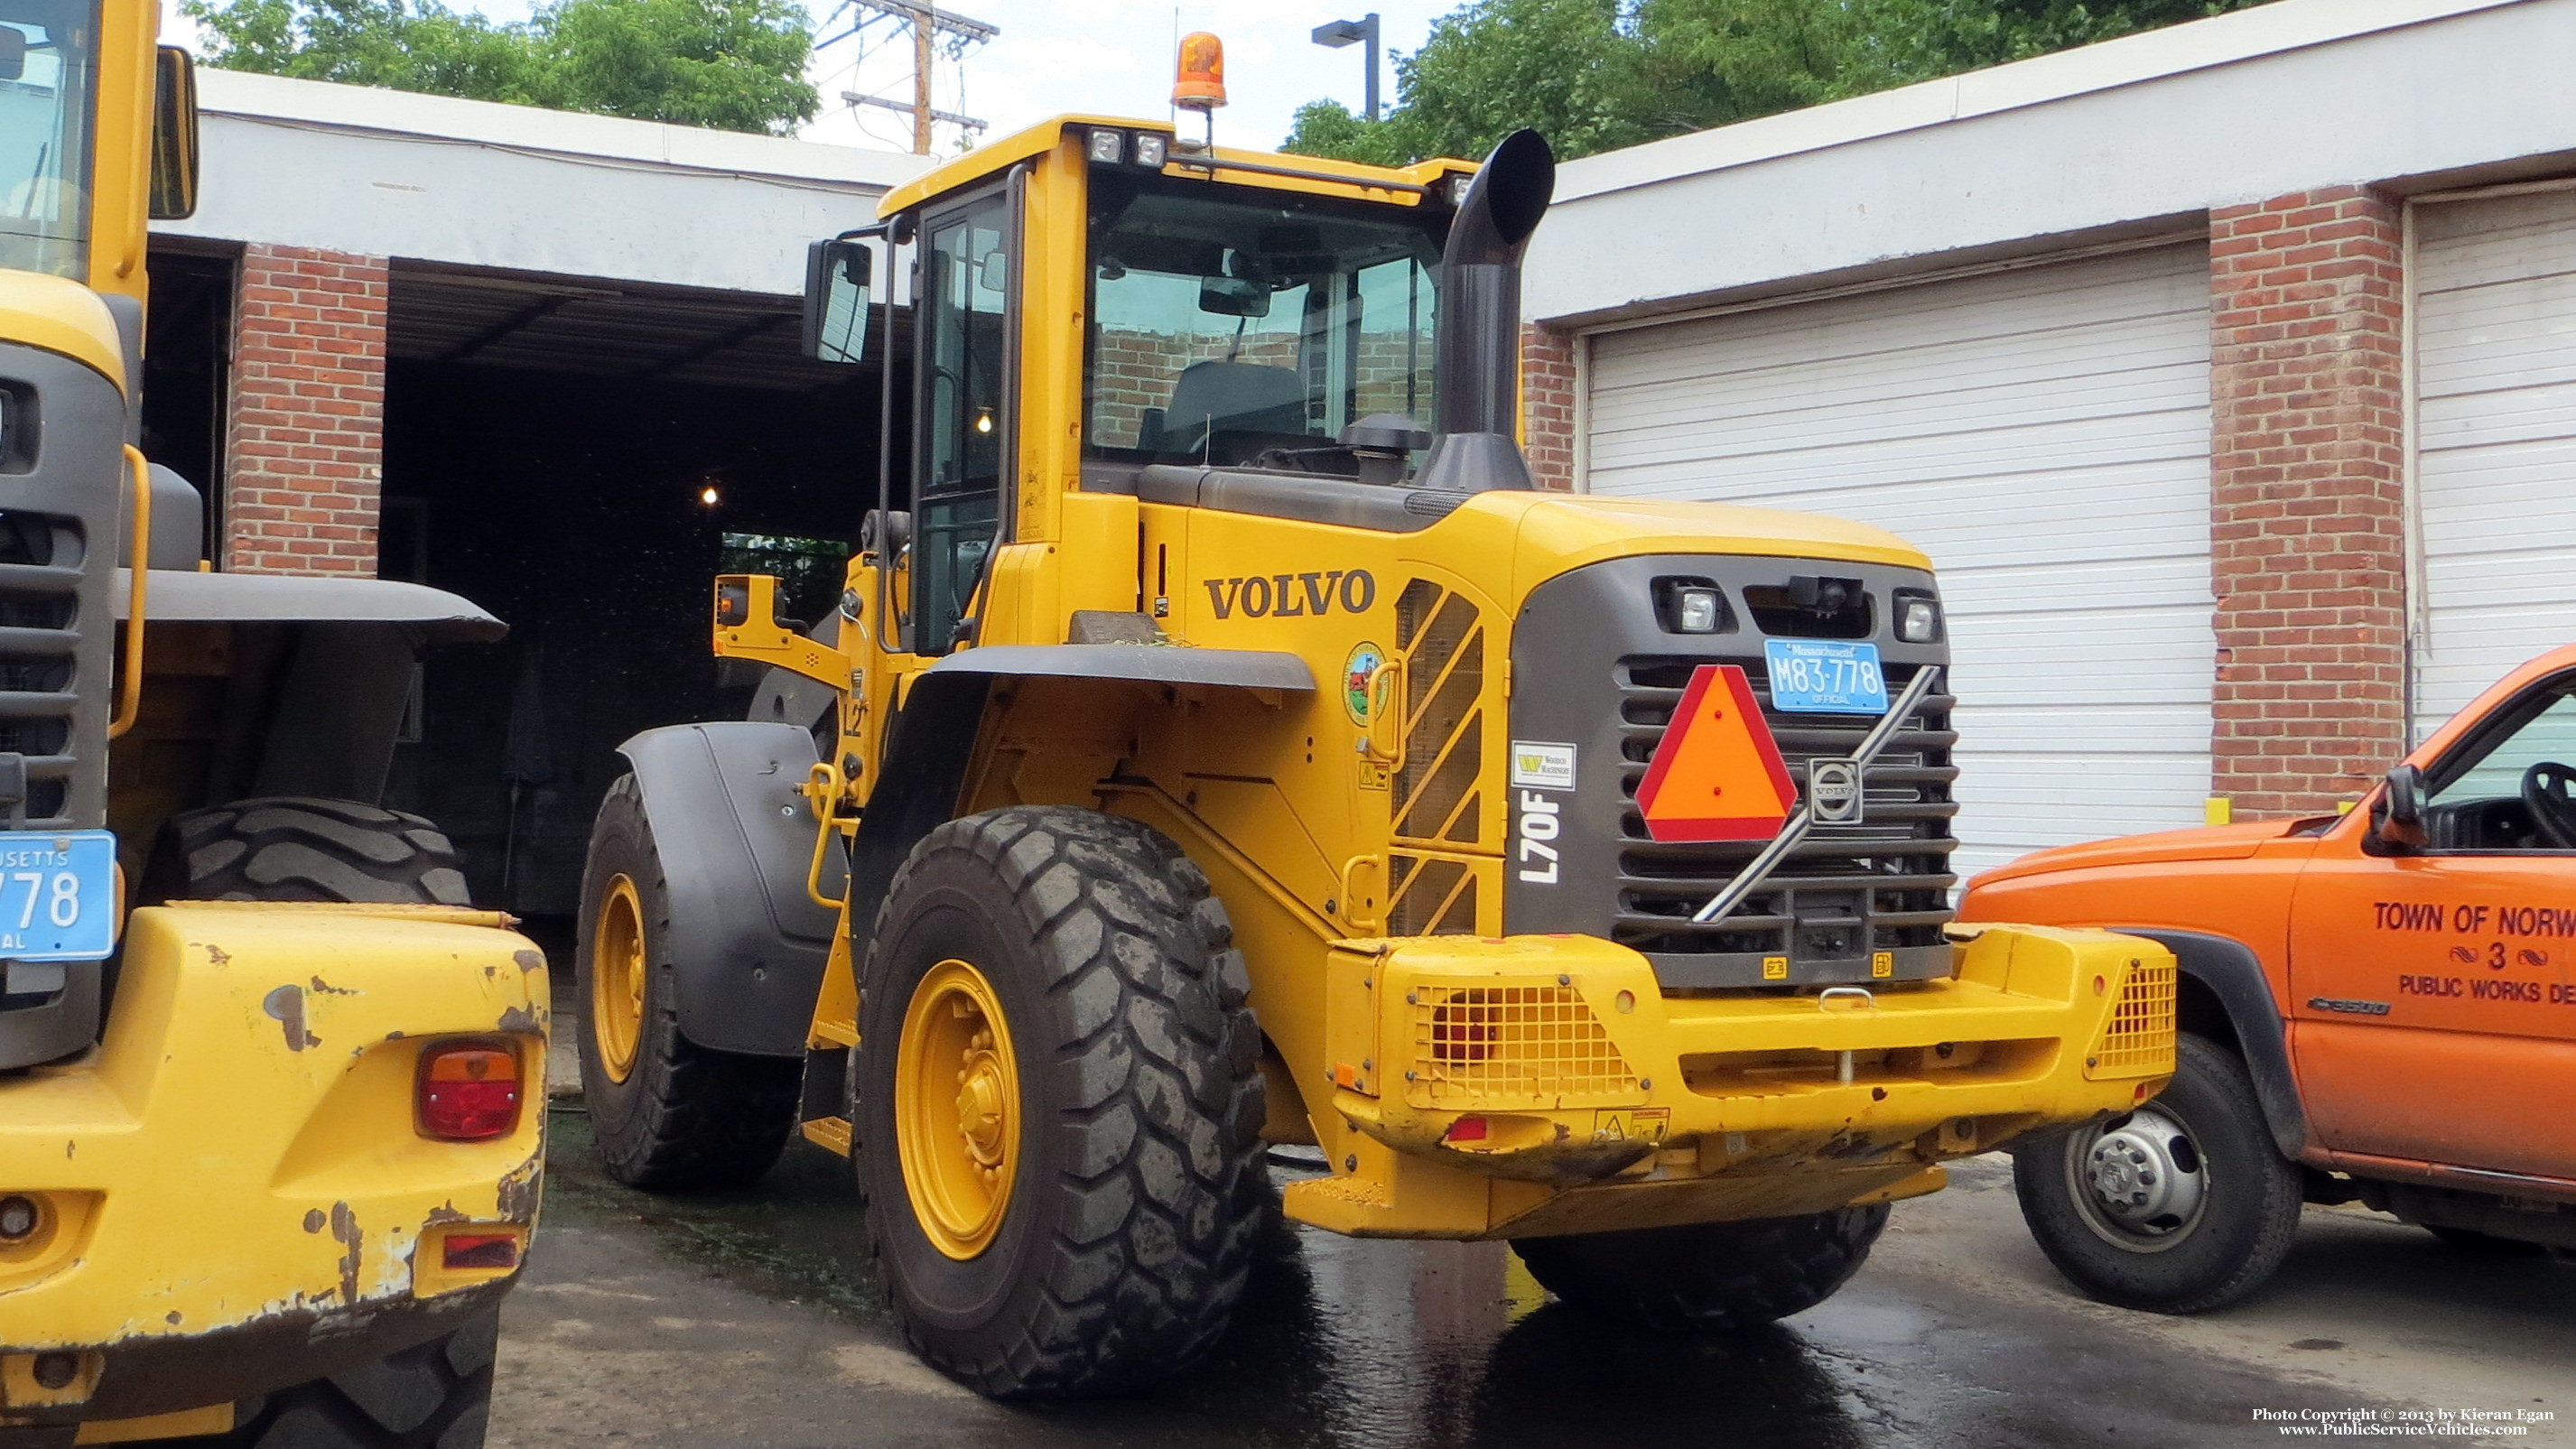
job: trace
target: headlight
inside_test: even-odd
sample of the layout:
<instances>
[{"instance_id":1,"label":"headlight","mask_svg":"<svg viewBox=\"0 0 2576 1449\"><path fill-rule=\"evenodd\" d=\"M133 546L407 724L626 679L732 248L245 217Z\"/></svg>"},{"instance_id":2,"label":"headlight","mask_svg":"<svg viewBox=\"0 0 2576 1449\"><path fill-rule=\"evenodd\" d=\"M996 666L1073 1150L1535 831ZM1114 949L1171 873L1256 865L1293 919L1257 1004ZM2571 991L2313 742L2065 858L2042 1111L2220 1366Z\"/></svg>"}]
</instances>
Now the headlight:
<instances>
[{"instance_id":1,"label":"headlight","mask_svg":"<svg viewBox=\"0 0 2576 1449\"><path fill-rule=\"evenodd\" d=\"M1902 642L1927 645L1942 638L1942 618L1938 601L1927 597L1899 595L1898 602L1897 636Z\"/></svg>"},{"instance_id":2,"label":"headlight","mask_svg":"<svg viewBox=\"0 0 2576 1449\"><path fill-rule=\"evenodd\" d=\"M1691 587L1678 590L1675 597L1675 622L1679 633L1716 633L1723 615L1720 597L1715 589Z\"/></svg>"},{"instance_id":3,"label":"headlight","mask_svg":"<svg viewBox=\"0 0 2576 1449\"><path fill-rule=\"evenodd\" d=\"M1093 162L1112 165L1121 164L1125 159L1126 133L1111 129L1092 129L1088 137L1088 156Z\"/></svg>"},{"instance_id":4,"label":"headlight","mask_svg":"<svg viewBox=\"0 0 2576 1449\"><path fill-rule=\"evenodd\" d=\"M1160 133L1141 132L1135 136L1135 160L1137 165L1158 170L1165 166L1170 138Z\"/></svg>"}]
</instances>

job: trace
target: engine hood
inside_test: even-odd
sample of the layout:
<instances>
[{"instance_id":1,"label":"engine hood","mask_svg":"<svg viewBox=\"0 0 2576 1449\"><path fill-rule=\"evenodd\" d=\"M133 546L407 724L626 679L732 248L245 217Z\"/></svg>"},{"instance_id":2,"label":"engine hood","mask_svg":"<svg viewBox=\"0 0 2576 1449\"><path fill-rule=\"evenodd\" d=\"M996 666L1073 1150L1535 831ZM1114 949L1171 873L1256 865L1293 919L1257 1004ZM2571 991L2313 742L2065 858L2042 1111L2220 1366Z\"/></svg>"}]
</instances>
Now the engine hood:
<instances>
[{"instance_id":1,"label":"engine hood","mask_svg":"<svg viewBox=\"0 0 2576 1449\"><path fill-rule=\"evenodd\" d=\"M2263 843L2282 838L2302 822L2293 818L2153 833L2040 850L1978 875L1972 885L1978 887L2071 870L2241 859L2251 857Z\"/></svg>"},{"instance_id":2,"label":"engine hood","mask_svg":"<svg viewBox=\"0 0 2576 1449\"><path fill-rule=\"evenodd\" d=\"M1858 522L1816 514L1706 502L1622 499L1496 491L1478 494L1453 517L1479 512L1513 533L1516 587L1524 593L1546 579L1606 559L1644 554L1721 554L1872 563L1929 571L1932 563L1921 551L1895 534Z\"/></svg>"}]
</instances>

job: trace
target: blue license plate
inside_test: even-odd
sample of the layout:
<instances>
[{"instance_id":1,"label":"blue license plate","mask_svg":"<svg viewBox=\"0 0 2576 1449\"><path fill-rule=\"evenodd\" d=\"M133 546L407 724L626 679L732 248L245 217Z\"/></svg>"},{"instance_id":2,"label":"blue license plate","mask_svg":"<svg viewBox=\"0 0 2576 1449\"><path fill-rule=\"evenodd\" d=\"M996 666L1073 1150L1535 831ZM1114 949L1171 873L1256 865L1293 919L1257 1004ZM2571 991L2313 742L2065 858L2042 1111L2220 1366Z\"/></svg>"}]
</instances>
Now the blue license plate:
<instances>
[{"instance_id":1,"label":"blue license plate","mask_svg":"<svg viewBox=\"0 0 2576 1449\"><path fill-rule=\"evenodd\" d=\"M0 959L34 962L102 959L113 952L115 930L115 840L109 832L0 831Z\"/></svg>"},{"instance_id":2,"label":"blue license plate","mask_svg":"<svg viewBox=\"0 0 2576 1449\"><path fill-rule=\"evenodd\" d=\"M1881 715L1890 707L1876 644L1771 639L1764 642L1773 707L1781 711Z\"/></svg>"}]
</instances>

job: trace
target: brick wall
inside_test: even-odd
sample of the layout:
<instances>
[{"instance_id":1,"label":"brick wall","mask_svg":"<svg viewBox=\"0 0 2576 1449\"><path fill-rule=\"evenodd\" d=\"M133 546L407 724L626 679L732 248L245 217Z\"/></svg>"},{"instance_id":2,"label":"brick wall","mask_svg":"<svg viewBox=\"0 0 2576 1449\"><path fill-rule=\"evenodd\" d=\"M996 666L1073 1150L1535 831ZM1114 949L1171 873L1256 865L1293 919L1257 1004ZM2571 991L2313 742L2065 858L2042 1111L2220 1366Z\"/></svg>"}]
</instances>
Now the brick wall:
<instances>
[{"instance_id":1,"label":"brick wall","mask_svg":"<svg viewBox=\"0 0 2576 1449\"><path fill-rule=\"evenodd\" d=\"M376 574L388 277L386 260L325 251L253 244L242 258L226 447L230 466L222 500L222 569L241 573Z\"/></svg>"},{"instance_id":2,"label":"brick wall","mask_svg":"<svg viewBox=\"0 0 2576 1449\"><path fill-rule=\"evenodd\" d=\"M1525 454L1538 487L1566 492L1573 487L1575 380L1572 338L1532 324L1522 328L1522 401Z\"/></svg>"},{"instance_id":3,"label":"brick wall","mask_svg":"<svg viewBox=\"0 0 2576 1449\"><path fill-rule=\"evenodd\" d=\"M2211 218L2213 313L2212 526L2217 638L2212 787L2242 814L2315 813L2360 793L2404 752L2404 548L2402 521L2402 255L2397 207L2365 190L2342 186L2213 211Z\"/></svg>"}]
</instances>

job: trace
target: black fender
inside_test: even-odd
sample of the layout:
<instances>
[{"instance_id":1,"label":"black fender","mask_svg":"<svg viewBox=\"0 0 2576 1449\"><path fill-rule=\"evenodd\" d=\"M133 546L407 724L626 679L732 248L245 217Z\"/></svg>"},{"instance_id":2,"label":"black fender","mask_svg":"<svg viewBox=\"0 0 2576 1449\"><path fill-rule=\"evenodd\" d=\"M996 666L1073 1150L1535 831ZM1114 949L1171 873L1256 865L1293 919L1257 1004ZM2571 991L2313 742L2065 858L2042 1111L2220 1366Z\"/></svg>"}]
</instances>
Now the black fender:
<instances>
[{"instance_id":1,"label":"black fender","mask_svg":"<svg viewBox=\"0 0 2576 1449\"><path fill-rule=\"evenodd\" d=\"M810 731L792 724L727 720L643 731L618 747L632 767L668 884L672 910L668 955L675 968L677 1023L689 1041L716 1050L767 1056L802 1056L835 924L836 912L812 900L807 888L818 824L798 790L819 757ZM828 849L819 886L826 897L838 894L847 876L839 850Z\"/></svg>"},{"instance_id":2,"label":"black fender","mask_svg":"<svg viewBox=\"0 0 2576 1449\"><path fill-rule=\"evenodd\" d=\"M2105 928L2157 941L2175 954L2180 971L2207 988L2225 1011L2275 1143L2285 1158L2297 1161L2310 1136L2289 1055L2283 1018L2257 954L2241 942L2220 936L2162 928L2116 925Z\"/></svg>"},{"instance_id":3,"label":"black fender","mask_svg":"<svg viewBox=\"0 0 2576 1449\"><path fill-rule=\"evenodd\" d=\"M1311 694L1316 687L1312 671L1300 656L1284 652L1133 645L986 645L945 656L914 680L899 711L889 723L883 762L852 848L850 928L864 939L894 874L915 844L955 814L985 705L996 680L1043 677L1126 682L1152 687L1191 687ZM853 953L864 971L864 951Z\"/></svg>"}]
</instances>

